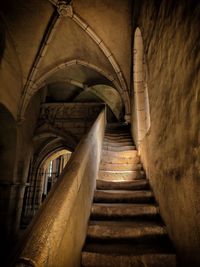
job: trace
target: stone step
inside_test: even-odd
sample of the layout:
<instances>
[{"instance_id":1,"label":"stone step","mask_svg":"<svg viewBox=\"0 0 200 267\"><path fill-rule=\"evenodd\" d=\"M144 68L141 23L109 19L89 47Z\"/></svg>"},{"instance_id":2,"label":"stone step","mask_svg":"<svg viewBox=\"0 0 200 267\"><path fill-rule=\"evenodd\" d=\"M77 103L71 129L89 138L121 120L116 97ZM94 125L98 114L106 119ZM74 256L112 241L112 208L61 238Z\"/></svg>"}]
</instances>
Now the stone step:
<instances>
[{"instance_id":1,"label":"stone step","mask_svg":"<svg viewBox=\"0 0 200 267\"><path fill-rule=\"evenodd\" d=\"M138 154L137 150L120 151L114 151L102 150L102 155L101 153L102 160L104 156L117 157L133 157L138 156Z\"/></svg>"},{"instance_id":2,"label":"stone step","mask_svg":"<svg viewBox=\"0 0 200 267\"><path fill-rule=\"evenodd\" d=\"M103 141L103 146L110 146L114 147L127 146L133 146L134 145L132 141L115 142L107 141Z\"/></svg>"},{"instance_id":3,"label":"stone step","mask_svg":"<svg viewBox=\"0 0 200 267\"><path fill-rule=\"evenodd\" d=\"M126 125L106 125L106 133L108 131L112 131L116 132L123 131L130 132L130 126Z\"/></svg>"},{"instance_id":4,"label":"stone step","mask_svg":"<svg viewBox=\"0 0 200 267\"><path fill-rule=\"evenodd\" d=\"M92 242L87 244L84 248L82 255L82 266L85 267L147 267L176 267L176 257L173 250L170 246L165 244L151 245L152 244L144 245L140 245L132 243L124 243L120 241L119 242L109 243L96 243Z\"/></svg>"},{"instance_id":5,"label":"stone step","mask_svg":"<svg viewBox=\"0 0 200 267\"><path fill-rule=\"evenodd\" d=\"M106 171L100 170L98 176L99 180L111 181L115 182L120 181L131 181L145 178L145 174L143 170L129 171L123 172L125 171Z\"/></svg>"},{"instance_id":6,"label":"stone step","mask_svg":"<svg viewBox=\"0 0 200 267\"><path fill-rule=\"evenodd\" d=\"M125 127L127 126L123 127L117 127L119 128L113 127L106 127L105 132L107 132L111 131L115 133L117 133L121 131L123 131L129 133L130 133L130 127Z\"/></svg>"},{"instance_id":7,"label":"stone step","mask_svg":"<svg viewBox=\"0 0 200 267\"><path fill-rule=\"evenodd\" d=\"M161 223L153 221L98 221L90 221L87 234L87 238L91 239L108 240L125 240L130 239L134 242L146 242L155 240L163 241L167 239L167 234L166 227Z\"/></svg>"},{"instance_id":8,"label":"stone step","mask_svg":"<svg viewBox=\"0 0 200 267\"><path fill-rule=\"evenodd\" d=\"M109 203L150 203L154 202L154 200L153 193L149 190L129 191L131 190L96 190L94 193L94 202Z\"/></svg>"},{"instance_id":9,"label":"stone step","mask_svg":"<svg viewBox=\"0 0 200 267\"><path fill-rule=\"evenodd\" d=\"M95 182L97 182L97 185L96 186L98 190L144 190L149 189L149 184L147 180L145 179L136 180L132 181L111 181L99 180L99 179Z\"/></svg>"},{"instance_id":10,"label":"stone step","mask_svg":"<svg viewBox=\"0 0 200 267\"><path fill-rule=\"evenodd\" d=\"M100 165L99 170L107 170L116 171L114 170L119 171L129 171L129 170L131 171L140 170L142 169L142 165L138 163L134 164L133 163L129 164L123 163L113 163L101 162Z\"/></svg>"},{"instance_id":11,"label":"stone step","mask_svg":"<svg viewBox=\"0 0 200 267\"><path fill-rule=\"evenodd\" d=\"M112 219L116 218L121 219L129 219L138 218L136 219L142 218L146 219L145 218L149 219L150 218L154 218L158 217L158 207L154 204L133 204L125 203L127 204L121 203L105 203L107 204L101 203L93 203L91 210L91 218L99 219Z\"/></svg>"},{"instance_id":12,"label":"stone step","mask_svg":"<svg viewBox=\"0 0 200 267\"><path fill-rule=\"evenodd\" d=\"M130 133L130 127L126 127L122 126L124 127L118 126L116 127L106 127L105 132L115 132L113 133L125 132Z\"/></svg>"},{"instance_id":13,"label":"stone step","mask_svg":"<svg viewBox=\"0 0 200 267\"><path fill-rule=\"evenodd\" d=\"M105 133L104 138L115 138L113 139L118 138L131 138L132 140L132 135L131 137L130 133Z\"/></svg>"},{"instance_id":14,"label":"stone step","mask_svg":"<svg viewBox=\"0 0 200 267\"><path fill-rule=\"evenodd\" d=\"M113 142L119 142L130 141L134 142L133 141L131 137L119 137L121 136L117 137L118 136L114 137L104 137L104 141Z\"/></svg>"},{"instance_id":15,"label":"stone step","mask_svg":"<svg viewBox=\"0 0 200 267\"><path fill-rule=\"evenodd\" d=\"M110 130L114 129L112 130L117 131L118 129L122 129L125 130L130 131L130 125L128 125L124 123L108 123L106 126L106 130L112 129Z\"/></svg>"},{"instance_id":16,"label":"stone step","mask_svg":"<svg viewBox=\"0 0 200 267\"><path fill-rule=\"evenodd\" d=\"M176 267L176 258L175 254L157 253L156 252L143 255L141 251L141 255L123 255L114 253L112 254L108 254L93 252L83 252L82 255L82 267L134 267L168 267Z\"/></svg>"},{"instance_id":17,"label":"stone step","mask_svg":"<svg viewBox=\"0 0 200 267\"><path fill-rule=\"evenodd\" d=\"M103 150L114 151L118 152L123 151L130 151L135 150L135 146L130 146L132 145L128 146L122 146L118 147L107 145L105 146L104 144L102 147Z\"/></svg>"},{"instance_id":18,"label":"stone step","mask_svg":"<svg viewBox=\"0 0 200 267\"><path fill-rule=\"evenodd\" d=\"M137 155L130 157L113 157L109 155L104 155L102 158L101 162L103 163L118 164L124 163L125 164L130 164L139 163L140 161L140 159L138 155Z\"/></svg>"}]
</instances>

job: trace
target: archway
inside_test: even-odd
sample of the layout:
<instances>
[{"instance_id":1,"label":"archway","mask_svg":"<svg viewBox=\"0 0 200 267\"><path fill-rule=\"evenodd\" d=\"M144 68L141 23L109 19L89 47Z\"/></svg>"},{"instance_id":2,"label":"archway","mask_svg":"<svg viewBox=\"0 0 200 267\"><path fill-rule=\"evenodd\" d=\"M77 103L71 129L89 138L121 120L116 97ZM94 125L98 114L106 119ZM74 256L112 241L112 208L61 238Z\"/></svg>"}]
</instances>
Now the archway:
<instances>
[{"instance_id":1,"label":"archway","mask_svg":"<svg viewBox=\"0 0 200 267\"><path fill-rule=\"evenodd\" d=\"M50 144L49 148L46 150L41 150L41 155L37 157L41 160L36 162L32 161L30 163L28 179L29 186L27 187L25 192L22 212L21 219L21 225L20 223L21 228L26 228L42 204L42 203L58 179L62 171L70 158L72 151L62 145L57 147L59 145L60 141L54 144ZM50 146L54 149L49 150ZM47 153L44 155L45 151Z\"/></svg>"},{"instance_id":2,"label":"archway","mask_svg":"<svg viewBox=\"0 0 200 267\"><path fill-rule=\"evenodd\" d=\"M42 184L42 201L44 201L44 200L51 189L58 179L62 171L66 165L69 160L71 155L71 151L64 149L61 150L56 152L51 155L42 162L41 165L38 170L38 177L40 177Z\"/></svg>"}]
</instances>

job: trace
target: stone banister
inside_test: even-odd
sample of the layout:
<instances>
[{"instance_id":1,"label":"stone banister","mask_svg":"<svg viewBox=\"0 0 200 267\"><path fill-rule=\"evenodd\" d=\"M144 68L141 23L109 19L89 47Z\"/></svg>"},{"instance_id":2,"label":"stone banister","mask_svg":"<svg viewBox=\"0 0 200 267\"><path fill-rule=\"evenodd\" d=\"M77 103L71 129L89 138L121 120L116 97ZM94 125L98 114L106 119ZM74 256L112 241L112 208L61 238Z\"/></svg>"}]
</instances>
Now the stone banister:
<instances>
[{"instance_id":1,"label":"stone banister","mask_svg":"<svg viewBox=\"0 0 200 267\"><path fill-rule=\"evenodd\" d=\"M90 214L90 210L99 167L102 144L105 127L105 108L103 108L90 130L83 138L72 155L67 165L63 171L57 183L51 191L31 224L28 228L24 238L16 253L14 262L11 266L20 267L30 266L33 267L71 267L80 266L81 252L86 235L88 222Z\"/></svg>"}]
</instances>

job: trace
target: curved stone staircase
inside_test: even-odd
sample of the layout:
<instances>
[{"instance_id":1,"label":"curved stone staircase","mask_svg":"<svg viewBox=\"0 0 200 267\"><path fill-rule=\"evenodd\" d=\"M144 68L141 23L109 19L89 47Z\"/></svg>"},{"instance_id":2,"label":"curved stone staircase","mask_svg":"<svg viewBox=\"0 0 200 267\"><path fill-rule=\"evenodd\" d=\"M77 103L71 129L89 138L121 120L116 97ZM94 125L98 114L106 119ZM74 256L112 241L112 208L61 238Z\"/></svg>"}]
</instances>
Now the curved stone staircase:
<instances>
[{"instance_id":1,"label":"curved stone staircase","mask_svg":"<svg viewBox=\"0 0 200 267\"><path fill-rule=\"evenodd\" d=\"M172 267L176 266L176 256L167 234L166 228L159 215L159 211L148 182L145 176L139 157L132 140L128 127L123 125L116 125L112 126L108 126L106 130L103 146L102 156L96 190L94 194L94 199L91 212L86 241L82 253L82 267Z\"/></svg>"}]
</instances>

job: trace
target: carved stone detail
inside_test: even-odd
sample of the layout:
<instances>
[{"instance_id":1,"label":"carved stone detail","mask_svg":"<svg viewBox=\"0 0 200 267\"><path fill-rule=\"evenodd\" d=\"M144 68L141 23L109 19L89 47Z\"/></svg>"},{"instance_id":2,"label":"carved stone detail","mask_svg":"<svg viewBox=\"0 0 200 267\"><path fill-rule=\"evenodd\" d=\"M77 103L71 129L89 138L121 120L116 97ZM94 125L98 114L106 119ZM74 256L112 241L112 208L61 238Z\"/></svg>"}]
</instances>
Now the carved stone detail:
<instances>
[{"instance_id":1,"label":"carved stone detail","mask_svg":"<svg viewBox=\"0 0 200 267\"><path fill-rule=\"evenodd\" d=\"M66 4L66 2L64 1L59 1L57 5L57 10L58 12L61 17L68 17L72 18L73 16L73 9L71 5L70 4Z\"/></svg>"}]
</instances>

